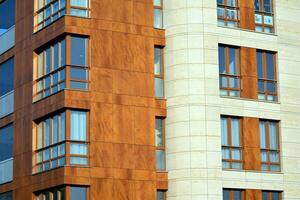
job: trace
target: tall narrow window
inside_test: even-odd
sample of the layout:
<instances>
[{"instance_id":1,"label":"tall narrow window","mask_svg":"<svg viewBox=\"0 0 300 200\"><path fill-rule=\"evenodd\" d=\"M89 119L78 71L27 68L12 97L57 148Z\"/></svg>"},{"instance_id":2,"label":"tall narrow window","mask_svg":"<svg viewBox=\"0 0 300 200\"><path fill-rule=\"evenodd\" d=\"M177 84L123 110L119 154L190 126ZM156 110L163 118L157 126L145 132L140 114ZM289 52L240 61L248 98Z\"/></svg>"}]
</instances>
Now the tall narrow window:
<instances>
[{"instance_id":1,"label":"tall narrow window","mask_svg":"<svg viewBox=\"0 0 300 200\"><path fill-rule=\"evenodd\" d=\"M256 24L255 30L259 32L272 33L274 32L274 17L273 4L273 0L256 0L254 1L255 7L255 26Z\"/></svg>"},{"instance_id":2,"label":"tall narrow window","mask_svg":"<svg viewBox=\"0 0 300 200\"><path fill-rule=\"evenodd\" d=\"M166 191L162 190L157 190L156 196L157 196L156 200L166 200Z\"/></svg>"},{"instance_id":3,"label":"tall narrow window","mask_svg":"<svg viewBox=\"0 0 300 200\"><path fill-rule=\"evenodd\" d=\"M12 171L13 165L13 125L9 125L2 128L0 128L0 172L1 170L0 177L0 184L1 184L12 181L13 176L13 169Z\"/></svg>"},{"instance_id":4,"label":"tall narrow window","mask_svg":"<svg viewBox=\"0 0 300 200\"><path fill-rule=\"evenodd\" d=\"M163 27L163 0L153 0L154 6L154 28L157 28L162 29Z\"/></svg>"},{"instance_id":5,"label":"tall narrow window","mask_svg":"<svg viewBox=\"0 0 300 200\"><path fill-rule=\"evenodd\" d=\"M220 81L219 79L220 89L220 95L223 96L240 97L240 49L236 47L231 47L220 45L219 46L219 75Z\"/></svg>"},{"instance_id":6,"label":"tall narrow window","mask_svg":"<svg viewBox=\"0 0 300 200\"><path fill-rule=\"evenodd\" d=\"M65 14L69 15L81 17L89 17L89 11L90 13L89 4L89 0L52 0L53 1L47 0L35 0L36 4L35 21L35 31L41 30L43 28L47 26L61 17L67 15ZM66 5L66 3L69 3L69 6Z\"/></svg>"},{"instance_id":7,"label":"tall narrow window","mask_svg":"<svg viewBox=\"0 0 300 200\"><path fill-rule=\"evenodd\" d=\"M163 47L155 47L154 50L154 64L155 86L155 97L158 98L164 98L164 72L163 55Z\"/></svg>"},{"instance_id":8,"label":"tall narrow window","mask_svg":"<svg viewBox=\"0 0 300 200\"><path fill-rule=\"evenodd\" d=\"M0 200L13 200L13 196L12 192L7 192L5 193L1 193L0 196Z\"/></svg>"},{"instance_id":9,"label":"tall narrow window","mask_svg":"<svg viewBox=\"0 0 300 200\"><path fill-rule=\"evenodd\" d=\"M156 118L155 121L156 129L155 127L156 149L156 169L160 171L164 171L166 170L165 151L165 136L164 123L164 119L160 118Z\"/></svg>"},{"instance_id":10,"label":"tall narrow window","mask_svg":"<svg viewBox=\"0 0 300 200\"><path fill-rule=\"evenodd\" d=\"M244 191L243 190L233 189L223 189L223 200L243 200L245 199L244 195Z\"/></svg>"},{"instance_id":11,"label":"tall narrow window","mask_svg":"<svg viewBox=\"0 0 300 200\"><path fill-rule=\"evenodd\" d=\"M274 121L264 120L260 120L259 124L260 136L261 161L261 170L266 171L280 171L280 153L279 132L278 122Z\"/></svg>"},{"instance_id":12,"label":"tall narrow window","mask_svg":"<svg viewBox=\"0 0 300 200\"><path fill-rule=\"evenodd\" d=\"M238 27L239 25L239 9L238 0L217 0L217 4L218 8L217 10L218 18L218 25L221 26L234 27Z\"/></svg>"},{"instance_id":13,"label":"tall narrow window","mask_svg":"<svg viewBox=\"0 0 300 200\"><path fill-rule=\"evenodd\" d=\"M232 117L227 117L223 116L222 118L221 116L221 127L222 149L222 163L223 169L242 169L243 167L242 151L241 136L241 122L240 124L241 119Z\"/></svg>"},{"instance_id":14,"label":"tall narrow window","mask_svg":"<svg viewBox=\"0 0 300 200\"><path fill-rule=\"evenodd\" d=\"M45 48L41 50L37 51L37 60L36 64L37 68L37 80L36 78L34 101L39 100L48 96L56 93L66 88L74 89L79 90L88 90L88 63L87 59L88 55L88 39L83 37L71 36L67 36L67 37L52 44ZM66 56L66 50L68 45L70 45L70 54L68 59ZM67 60L70 60L70 63L67 63Z\"/></svg>"},{"instance_id":15,"label":"tall narrow window","mask_svg":"<svg viewBox=\"0 0 300 200\"><path fill-rule=\"evenodd\" d=\"M36 173L44 171L66 165L88 165L88 140L87 113L82 111L73 111L67 110L67 111L54 115L43 120L38 122L36 128L36 149L35 156L36 164L34 167ZM67 126L68 122L70 125Z\"/></svg>"},{"instance_id":16,"label":"tall narrow window","mask_svg":"<svg viewBox=\"0 0 300 200\"><path fill-rule=\"evenodd\" d=\"M262 191L262 200L282 200L282 192L274 191Z\"/></svg>"},{"instance_id":17,"label":"tall narrow window","mask_svg":"<svg viewBox=\"0 0 300 200\"><path fill-rule=\"evenodd\" d=\"M8 93L9 93L14 90L14 59L12 58L5 62L0 64L0 98Z\"/></svg>"},{"instance_id":18,"label":"tall narrow window","mask_svg":"<svg viewBox=\"0 0 300 200\"><path fill-rule=\"evenodd\" d=\"M258 49L256 54L257 60L257 64L258 84L258 99L260 100L273 101L277 101L277 86L276 65L276 54L272 52L268 52L259 50Z\"/></svg>"}]
</instances>

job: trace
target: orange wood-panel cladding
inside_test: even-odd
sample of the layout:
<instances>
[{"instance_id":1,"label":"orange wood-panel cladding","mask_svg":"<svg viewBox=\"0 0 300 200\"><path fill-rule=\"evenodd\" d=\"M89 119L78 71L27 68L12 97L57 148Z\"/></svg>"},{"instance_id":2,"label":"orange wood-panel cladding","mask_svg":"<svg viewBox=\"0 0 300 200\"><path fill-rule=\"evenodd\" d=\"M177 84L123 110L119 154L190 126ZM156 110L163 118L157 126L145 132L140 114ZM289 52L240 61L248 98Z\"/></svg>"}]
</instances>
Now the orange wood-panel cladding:
<instances>
[{"instance_id":1,"label":"orange wood-panel cladding","mask_svg":"<svg viewBox=\"0 0 300 200\"><path fill-rule=\"evenodd\" d=\"M124 199L133 200L155 200L156 189L168 189L168 173L157 173L155 159L155 116L166 116L166 101L154 99L154 76L153 72L154 60L154 45L165 45L165 31L153 29L153 0L91 0L91 18L87 19L68 16L62 18L37 33L33 33L33 27L34 1L16 0L16 32L15 47L4 54L0 56L0 63L13 55L15 59L15 110L13 114L0 120L0 126L14 122L14 182L0 186L0 193L13 190L14 200L33 200L33 192L61 185L70 184L90 186L90 200L120 200ZM90 119L90 162L89 167L65 167L38 174L32 176L33 138L34 120L65 108L88 110ZM64 34L79 34L88 36L90 40L90 91L84 92L66 90L32 104L34 73L33 66L34 50Z\"/></svg>"},{"instance_id":2,"label":"orange wood-panel cladding","mask_svg":"<svg viewBox=\"0 0 300 200\"><path fill-rule=\"evenodd\" d=\"M242 98L253 99L257 99L258 90L257 81L257 73L256 54L256 49L253 48L241 47L241 75L242 79L241 86L242 86L241 95Z\"/></svg>"},{"instance_id":3,"label":"orange wood-panel cladding","mask_svg":"<svg viewBox=\"0 0 300 200\"><path fill-rule=\"evenodd\" d=\"M257 118L250 118L246 117L244 118L243 119L243 135L244 155L244 165L245 170L253 170L260 171L260 152L259 131L259 119Z\"/></svg>"},{"instance_id":4,"label":"orange wood-panel cladding","mask_svg":"<svg viewBox=\"0 0 300 200\"><path fill-rule=\"evenodd\" d=\"M255 30L255 25L254 4L254 0L239 0L240 10L240 28L252 30Z\"/></svg>"},{"instance_id":5,"label":"orange wood-panel cladding","mask_svg":"<svg viewBox=\"0 0 300 200\"><path fill-rule=\"evenodd\" d=\"M246 190L245 193L246 193L245 196L246 196L245 200L262 200L262 191L260 190Z\"/></svg>"}]
</instances>

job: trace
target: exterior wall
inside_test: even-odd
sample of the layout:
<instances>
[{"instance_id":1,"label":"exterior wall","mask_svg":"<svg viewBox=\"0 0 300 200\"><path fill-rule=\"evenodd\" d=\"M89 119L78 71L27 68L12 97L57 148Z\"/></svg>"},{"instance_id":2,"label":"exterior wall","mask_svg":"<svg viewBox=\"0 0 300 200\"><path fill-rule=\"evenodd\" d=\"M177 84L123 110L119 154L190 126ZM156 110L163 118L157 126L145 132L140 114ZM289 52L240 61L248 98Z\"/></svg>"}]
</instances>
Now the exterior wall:
<instances>
[{"instance_id":1,"label":"exterior wall","mask_svg":"<svg viewBox=\"0 0 300 200\"><path fill-rule=\"evenodd\" d=\"M153 30L153 2L141 0L91 0L91 19L65 16L39 32L33 34L33 25L34 1L28 1L16 0L16 30L15 45L12 49L0 56L0 63L13 55L15 58L15 90L14 113L0 120L0 127L13 122L14 126L14 178L13 182L0 186L0 193L13 190L14 200L33 199L33 192L56 186L69 184L88 186L90 193L90 199L150 199L155 199L157 189L167 189L167 173L157 173L155 166L155 116L166 116L166 100L155 100L154 95L154 76L153 72L154 60L154 45L164 45L164 30ZM90 122L90 165L86 167L64 167L37 174L32 176L33 139L34 125L33 121L63 108L88 110ZM85 92L66 90L34 103L32 98L33 84L33 54L34 50L65 33L86 35L90 37L90 91Z\"/></svg>"},{"instance_id":2,"label":"exterior wall","mask_svg":"<svg viewBox=\"0 0 300 200\"><path fill-rule=\"evenodd\" d=\"M167 168L169 172L168 200L203 199L222 199L222 188L233 188L283 191L283 199L290 200L299 199L300 172L299 168L300 140L297 136L299 129L299 87L300 70L297 66L299 62L299 51L300 47L299 38L299 10L300 2L296 0L292 1L275 0L275 19L276 33L273 35L244 30L218 27L216 1L210 0L165 0L164 7L164 14L166 33L165 65L166 91L168 117L166 123L167 149ZM228 171L222 170L221 161L221 144L220 115L230 115L246 117L280 120L282 172L278 173L265 173L257 171ZM279 103L270 103L245 99L219 98L218 43L273 51L278 52L278 62Z\"/></svg>"}]
</instances>

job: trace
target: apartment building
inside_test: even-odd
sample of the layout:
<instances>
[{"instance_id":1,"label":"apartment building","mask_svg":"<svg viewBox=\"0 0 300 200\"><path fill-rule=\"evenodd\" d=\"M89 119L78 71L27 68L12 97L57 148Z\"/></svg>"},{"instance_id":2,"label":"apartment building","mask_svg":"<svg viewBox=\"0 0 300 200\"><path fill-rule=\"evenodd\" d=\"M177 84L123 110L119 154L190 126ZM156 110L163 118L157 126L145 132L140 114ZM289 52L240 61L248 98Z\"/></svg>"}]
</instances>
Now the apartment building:
<instances>
[{"instance_id":1,"label":"apartment building","mask_svg":"<svg viewBox=\"0 0 300 200\"><path fill-rule=\"evenodd\" d=\"M0 200L120 200L199 200L300 200L300 116L299 96L300 30L300 1L293 0L31 0L0 0Z\"/></svg>"}]
</instances>

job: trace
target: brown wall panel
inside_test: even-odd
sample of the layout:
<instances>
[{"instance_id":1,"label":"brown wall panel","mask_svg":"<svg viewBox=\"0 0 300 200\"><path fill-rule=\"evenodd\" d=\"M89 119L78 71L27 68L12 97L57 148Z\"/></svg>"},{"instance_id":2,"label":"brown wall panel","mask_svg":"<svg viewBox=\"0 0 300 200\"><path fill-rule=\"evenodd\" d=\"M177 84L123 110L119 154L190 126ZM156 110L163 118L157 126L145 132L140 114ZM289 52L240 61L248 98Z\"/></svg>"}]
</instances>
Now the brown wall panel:
<instances>
[{"instance_id":1,"label":"brown wall panel","mask_svg":"<svg viewBox=\"0 0 300 200\"><path fill-rule=\"evenodd\" d=\"M240 2L239 0L240 8L240 28L252 30L255 30L255 25L254 4L254 0L241 0Z\"/></svg>"}]
</instances>

